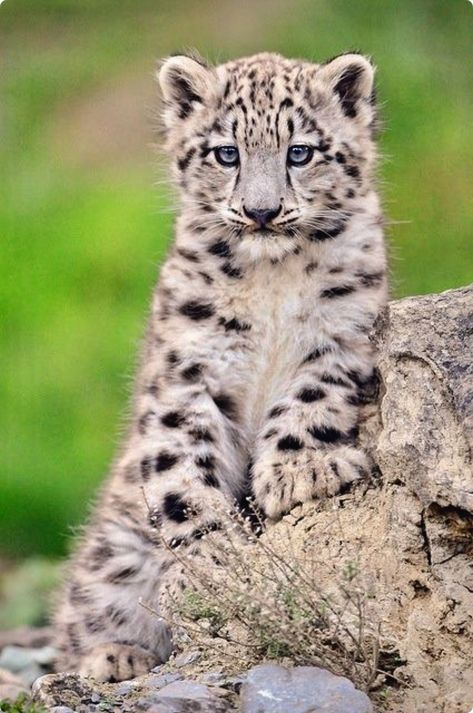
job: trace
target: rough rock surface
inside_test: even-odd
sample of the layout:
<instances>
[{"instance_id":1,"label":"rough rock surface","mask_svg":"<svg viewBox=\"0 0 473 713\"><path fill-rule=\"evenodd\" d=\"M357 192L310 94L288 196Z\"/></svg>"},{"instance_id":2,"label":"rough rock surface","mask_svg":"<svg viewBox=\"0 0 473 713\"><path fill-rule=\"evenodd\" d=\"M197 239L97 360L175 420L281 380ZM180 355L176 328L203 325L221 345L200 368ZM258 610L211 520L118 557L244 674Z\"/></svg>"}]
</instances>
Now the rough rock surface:
<instances>
[{"instance_id":1,"label":"rough rock surface","mask_svg":"<svg viewBox=\"0 0 473 713\"><path fill-rule=\"evenodd\" d=\"M241 713L286 713L323 713L371 713L373 709L369 699L363 692L357 691L349 680L343 677L335 676L322 668L301 666L290 669L277 665L266 664L255 667L249 671L241 690Z\"/></svg>"},{"instance_id":2,"label":"rough rock surface","mask_svg":"<svg viewBox=\"0 0 473 713\"><path fill-rule=\"evenodd\" d=\"M169 683L169 673L162 676L153 674L136 679L132 682L124 684L101 684L90 679L81 679L77 674L50 674L40 678L34 683L32 692L34 700L48 709L54 711L61 705L80 713L90 713L102 711L122 711L128 713L139 711L149 711L153 713L201 713L225 713L233 708L228 698L228 691L215 687L210 687L195 681L180 679L179 675Z\"/></svg>"}]
</instances>

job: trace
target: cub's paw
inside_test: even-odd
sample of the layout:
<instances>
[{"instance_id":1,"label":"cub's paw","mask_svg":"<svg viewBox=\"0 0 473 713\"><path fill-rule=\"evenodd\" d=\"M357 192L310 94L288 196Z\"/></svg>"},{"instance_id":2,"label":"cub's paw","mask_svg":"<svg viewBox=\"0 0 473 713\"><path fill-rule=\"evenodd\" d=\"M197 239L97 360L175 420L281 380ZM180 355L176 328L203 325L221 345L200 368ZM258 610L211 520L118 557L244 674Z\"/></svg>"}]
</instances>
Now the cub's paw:
<instances>
[{"instance_id":1,"label":"cub's paw","mask_svg":"<svg viewBox=\"0 0 473 713\"><path fill-rule=\"evenodd\" d=\"M291 510L295 505L319 498L336 495L347 485L370 473L370 463L365 453L351 446L343 446L324 451L306 447L295 449L298 444L294 441L294 449L279 450L267 455L255 463L252 476L253 490L257 504L261 507L269 518L274 519Z\"/></svg>"},{"instance_id":2,"label":"cub's paw","mask_svg":"<svg viewBox=\"0 0 473 713\"><path fill-rule=\"evenodd\" d=\"M90 676L98 681L107 682L114 682L128 680L147 673L160 662L160 658L140 647L113 643L109 643L94 647L82 660L78 670L80 676Z\"/></svg>"}]
</instances>

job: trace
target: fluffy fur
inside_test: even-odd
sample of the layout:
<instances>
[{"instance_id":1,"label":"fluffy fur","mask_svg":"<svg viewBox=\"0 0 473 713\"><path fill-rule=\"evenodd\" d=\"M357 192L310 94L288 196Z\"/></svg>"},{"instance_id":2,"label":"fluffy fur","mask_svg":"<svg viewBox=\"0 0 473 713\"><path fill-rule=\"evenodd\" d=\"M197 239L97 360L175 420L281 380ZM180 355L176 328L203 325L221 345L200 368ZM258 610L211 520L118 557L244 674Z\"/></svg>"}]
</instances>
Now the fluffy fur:
<instances>
[{"instance_id":1,"label":"fluffy fur","mask_svg":"<svg viewBox=\"0 0 473 713\"><path fill-rule=\"evenodd\" d=\"M218 512L251 494L265 516L275 519L299 502L333 494L369 471L367 456L354 446L359 408L373 382L373 352L367 335L386 297L386 266L381 213L374 178L375 169L373 67L363 55L347 54L321 65L286 59L276 54L261 54L212 68L196 57L174 56L163 62L159 76L164 102L165 145L183 198L174 243L155 290L142 364L138 375L131 428L93 518L73 558L56 619L61 669L75 669L103 680L120 680L142 673L171 654L170 635L164 623L139 606L139 598L156 607L163 582L177 576L162 538L172 547L197 547L206 528L219 528ZM315 152L306 166L287 165L288 146L309 144ZM221 145L238 147L239 165L231 167L218 164L214 149ZM263 230L247 213L270 209L278 215Z\"/></svg>"}]
</instances>

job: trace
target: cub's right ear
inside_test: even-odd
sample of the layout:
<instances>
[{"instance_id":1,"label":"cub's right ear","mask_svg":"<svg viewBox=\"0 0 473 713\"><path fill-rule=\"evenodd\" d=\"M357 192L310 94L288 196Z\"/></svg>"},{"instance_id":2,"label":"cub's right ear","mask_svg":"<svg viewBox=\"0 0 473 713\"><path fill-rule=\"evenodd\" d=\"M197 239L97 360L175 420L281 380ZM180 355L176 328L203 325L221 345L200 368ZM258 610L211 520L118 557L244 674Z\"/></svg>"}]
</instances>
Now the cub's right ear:
<instances>
[{"instance_id":1,"label":"cub's right ear","mask_svg":"<svg viewBox=\"0 0 473 713\"><path fill-rule=\"evenodd\" d=\"M164 115L165 124L169 127L176 119L182 121L187 119L200 106L210 104L215 94L216 78L215 70L199 58L190 57L185 55L179 55L170 57L164 60L158 72L158 78L166 108Z\"/></svg>"}]
</instances>

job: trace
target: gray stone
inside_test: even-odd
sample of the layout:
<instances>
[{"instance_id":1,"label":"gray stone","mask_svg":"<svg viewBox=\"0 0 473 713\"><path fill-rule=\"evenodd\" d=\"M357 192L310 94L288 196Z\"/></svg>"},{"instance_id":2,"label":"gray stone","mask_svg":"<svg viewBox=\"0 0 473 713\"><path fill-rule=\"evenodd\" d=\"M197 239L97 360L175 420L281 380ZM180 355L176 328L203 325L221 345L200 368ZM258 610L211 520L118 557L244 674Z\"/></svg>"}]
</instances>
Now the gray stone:
<instances>
[{"instance_id":1,"label":"gray stone","mask_svg":"<svg viewBox=\"0 0 473 713\"><path fill-rule=\"evenodd\" d=\"M404 299L390 303L378 321L376 341L379 352L379 367L383 384L381 411L382 428L376 450L376 456L385 477L392 482L400 480L419 497L426 507L434 502L442 506L457 506L473 514L473 474L472 461L473 437L473 286L438 294Z\"/></svg>"},{"instance_id":2,"label":"gray stone","mask_svg":"<svg viewBox=\"0 0 473 713\"><path fill-rule=\"evenodd\" d=\"M13 645L9 645L4 647L0 655L0 667L8 670L18 675L21 679L25 686L29 687L36 679L47 672L55 658L56 652L54 648L50 646L34 649Z\"/></svg>"},{"instance_id":3,"label":"gray stone","mask_svg":"<svg viewBox=\"0 0 473 713\"><path fill-rule=\"evenodd\" d=\"M115 695L122 696L126 696L135 690L136 684L132 681L125 681L118 684L115 690Z\"/></svg>"},{"instance_id":4,"label":"gray stone","mask_svg":"<svg viewBox=\"0 0 473 713\"><path fill-rule=\"evenodd\" d=\"M157 692L143 697L135 702L135 710L155 711L157 713L224 713L231 710L230 702L218 695L220 689L212 689L195 681L183 680L170 683Z\"/></svg>"},{"instance_id":5,"label":"gray stone","mask_svg":"<svg viewBox=\"0 0 473 713\"><path fill-rule=\"evenodd\" d=\"M45 646L43 647L30 649L31 654L33 661L34 661L41 666L48 667L52 665L56 658L57 654L56 649L52 646Z\"/></svg>"},{"instance_id":6,"label":"gray stone","mask_svg":"<svg viewBox=\"0 0 473 713\"><path fill-rule=\"evenodd\" d=\"M55 706L49 709L49 713L75 713L72 709L66 706Z\"/></svg>"},{"instance_id":7,"label":"gray stone","mask_svg":"<svg viewBox=\"0 0 473 713\"><path fill-rule=\"evenodd\" d=\"M154 689L158 690L176 681L182 680L182 674L175 672L169 672L161 674L151 674L146 677L146 686Z\"/></svg>"},{"instance_id":8,"label":"gray stone","mask_svg":"<svg viewBox=\"0 0 473 713\"><path fill-rule=\"evenodd\" d=\"M25 669L33 663L34 663L34 659L32 655L32 650L14 645L9 645L4 647L0 655L0 667L15 673Z\"/></svg>"},{"instance_id":9,"label":"gray stone","mask_svg":"<svg viewBox=\"0 0 473 713\"><path fill-rule=\"evenodd\" d=\"M289 669L278 665L265 664L254 667L249 671L241 690L241 713L370 713L373 709L369 698L362 692L357 690L349 680L343 677L336 676L321 668L302 666Z\"/></svg>"},{"instance_id":10,"label":"gray stone","mask_svg":"<svg viewBox=\"0 0 473 713\"><path fill-rule=\"evenodd\" d=\"M172 660L172 666L178 668L186 666L191 664L199 660L202 655L200 651L188 651L180 654L173 659Z\"/></svg>"}]
</instances>

